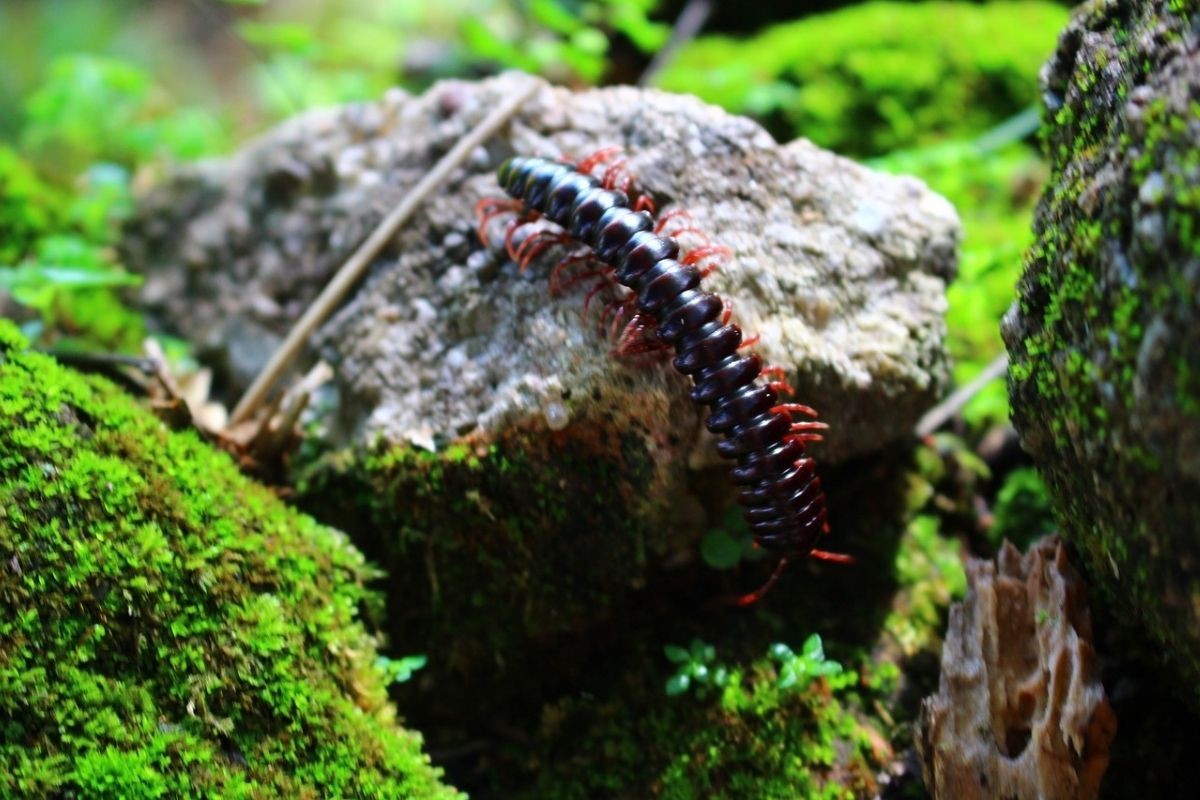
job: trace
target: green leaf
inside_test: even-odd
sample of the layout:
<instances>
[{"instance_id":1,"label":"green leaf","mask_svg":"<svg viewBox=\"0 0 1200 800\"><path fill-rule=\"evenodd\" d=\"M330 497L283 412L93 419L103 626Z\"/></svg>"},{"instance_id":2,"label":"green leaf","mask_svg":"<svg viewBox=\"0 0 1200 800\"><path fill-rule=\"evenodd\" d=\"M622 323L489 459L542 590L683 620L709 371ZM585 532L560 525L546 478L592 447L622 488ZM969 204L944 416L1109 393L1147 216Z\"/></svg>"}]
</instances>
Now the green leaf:
<instances>
[{"instance_id":1,"label":"green leaf","mask_svg":"<svg viewBox=\"0 0 1200 800\"><path fill-rule=\"evenodd\" d=\"M812 676L829 676L838 674L842 672L843 668L839 662L831 661L822 661L812 665L808 671Z\"/></svg>"},{"instance_id":2,"label":"green leaf","mask_svg":"<svg viewBox=\"0 0 1200 800\"><path fill-rule=\"evenodd\" d=\"M780 643L775 643L770 646L768 653L771 657L781 661L787 660L794 657L794 653L786 644Z\"/></svg>"},{"instance_id":3,"label":"green leaf","mask_svg":"<svg viewBox=\"0 0 1200 800\"><path fill-rule=\"evenodd\" d=\"M803 646L802 651L802 656L806 659L816 661L824 660L824 656L822 642L819 634L815 633L808 637Z\"/></svg>"},{"instance_id":4,"label":"green leaf","mask_svg":"<svg viewBox=\"0 0 1200 800\"><path fill-rule=\"evenodd\" d=\"M668 696L676 696L686 692L690 685L690 676L681 673L673 676L666 682L666 692Z\"/></svg>"},{"instance_id":5,"label":"green leaf","mask_svg":"<svg viewBox=\"0 0 1200 800\"><path fill-rule=\"evenodd\" d=\"M742 542L721 529L711 529L704 534L700 543L700 550L702 558L707 565L715 569L729 569L740 562L742 554Z\"/></svg>"},{"instance_id":6,"label":"green leaf","mask_svg":"<svg viewBox=\"0 0 1200 800\"><path fill-rule=\"evenodd\" d=\"M0 288L12 291L51 288L74 289L139 285L141 280L140 276L116 270L98 270L93 268L46 265L33 263L15 267L0 267Z\"/></svg>"},{"instance_id":7,"label":"green leaf","mask_svg":"<svg viewBox=\"0 0 1200 800\"><path fill-rule=\"evenodd\" d=\"M419 654L395 659L382 656L376 659L376 664L385 674L391 683L402 683L410 680L414 672L426 666L427 660L426 656Z\"/></svg>"},{"instance_id":8,"label":"green leaf","mask_svg":"<svg viewBox=\"0 0 1200 800\"><path fill-rule=\"evenodd\" d=\"M248 43L271 51L303 56L312 55L320 48L313 29L306 25L290 23L266 23L251 21L243 21L237 25L237 32Z\"/></svg>"},{"instance_id":9,"label":"green leaf","mask_svg":"<svg viewBox=\"0 0 1200 800\"><path fill-rule=\"evenodd\" d=\"M666 645L664 648L664 653L669 661L676 663L686 663L690 658L688 651L681 647L674 645Z\"/></svg>"},{"instance_id":10,"label":"green leaf","mask_svg":"<svg viewBox=\"0 0 1200 800\"><path fill-rule=\"evenodd\" d=\"M529 0L529 12L533 19L542 26L557 33L570 35L582 29L584 25L576 16L564 8L554 0Z\"/></svg>"}]
</instances>

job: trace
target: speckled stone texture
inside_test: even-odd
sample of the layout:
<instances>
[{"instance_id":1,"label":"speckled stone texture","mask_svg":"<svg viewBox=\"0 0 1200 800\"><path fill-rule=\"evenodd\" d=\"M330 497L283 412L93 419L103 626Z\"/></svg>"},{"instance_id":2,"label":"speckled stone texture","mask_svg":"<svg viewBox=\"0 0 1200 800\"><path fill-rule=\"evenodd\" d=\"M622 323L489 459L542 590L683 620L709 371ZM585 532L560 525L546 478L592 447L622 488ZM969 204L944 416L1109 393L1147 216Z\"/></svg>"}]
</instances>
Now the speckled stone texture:
<instances>
[{"instance_id":1,"label":"speckled stone texture","mask_svg":"<svg viewBox=\"0 0 1200 800\"><path fill-rule=\"evenodd\" d=\"M1046 141L1053 174L1035 216L1037 238L1019 287L1019 301L1005 321L1004 333L1011 359L1009 378L1015 424L1056 498L1063 525L1103 603L1134 637L1175 671L1181 696L1200 704L1200 509L1200 188L1200 23L1195 2L1107 3L1087 5L1075 15L1042 75L1047 116Z\"/></svg>"},{"instance_id":2,"label":"speckled stone texture","mask_svg":"<svg viewBox=\"0 0 1200 800\"><path fill-rule=\"evenodd\" d=\"M1032 545L1024 557L1006 541L996 561L970 559L967 565L968 589L964 601L951 607L937 694L923 701L918 739L927 786L936 800L984 800L988 798L1044 798L1056 800L1093 800L1098 796L1117 725L1100 680L1084 583L1069 562L1063 545L1053 536Z\"/></svg>"}]
</instances>

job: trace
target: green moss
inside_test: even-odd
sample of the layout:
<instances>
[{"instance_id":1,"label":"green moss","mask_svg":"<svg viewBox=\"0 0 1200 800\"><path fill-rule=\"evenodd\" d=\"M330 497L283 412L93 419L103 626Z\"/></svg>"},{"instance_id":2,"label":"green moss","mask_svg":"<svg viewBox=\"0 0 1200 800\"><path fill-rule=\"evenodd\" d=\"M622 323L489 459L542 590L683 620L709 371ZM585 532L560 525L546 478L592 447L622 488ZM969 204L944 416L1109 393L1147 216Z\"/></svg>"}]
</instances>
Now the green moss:
<instances>
[{"instance_id":1,"label":"green moss","mask_svg":"<svg viewBox=\"0 0 1200 800\"><path fill-rule=\"evenodd\" d=\"M402 636L421 629L434 638L432 663L489 661L526 635L546 635L571 630L581 620L595 617L645 577L647 548L664 550L663 533L653 540L658 507L638 497L638 488L653 480L653 464L635 436L595 442L594 427L579 424L557 435L543 430L511 432L501 440L473 446L458 444L438 454L407 446L374 448L323 456L303 470L297 485L303 501L316 513L343 520L359 542L384 564L394 581L409 588L392 610L393 629ZM612 487L602 494L595 487Z\"/></svg>"},{"instance_id":2,"label":"green moss","mask_svg":"<svg viewBox=\"0 0 1200 800\"><path fill-rule=\"evenodd\" d=\"M1010 332L1010 384L1017 423L1055 499L1062 529L1082 556L1099 605L1138 638L1155 644L1160 662L1168 663L1192 685L1200 674L1200 624L1197 616L1195 479L1181 465L1194 394L1196 293L1196 220L1200 218L1200 161L1193 110L1173 66L1188 58L1181 39L1192 20L1170 14L1165 3L1128 6L1098 4L1081 9L1047 72L1046 95L1056 106L1042 134L1051 160L1051 177L1035 218L1036 245L1029 252L1021 290L1020 316Z\"/></svg>"},{"instance_id":3,"label":"green moss","mask_svg":"<svg viewBox=\"0 0 1200 800\"><path fill-rule=\"evenodd\" d=\"M91 798L214 797L452 797L420 751L419 737L396 727L381 673L374 663L374 642L357 620L357 608L370 598L363 584L373 574L341 534L285 507L272 493L245 480L226 455L213 451L190 433L174 433L106 382L66 370L47 357L29 352L11 324L0 324L0 796L34 797L63 792Z\"/></svg>"},{"instance_id":4,"label":"green moss","mask_svg":"<svg viewBox=\"0 0 1200 800\"><path fill-rule=\"evenodd\" d=\"M894 564L895 576L902 591L897 594L891 611L884 622L884 628L905 656L912 656L922 651L934 651L939 644L947 609L951 603L965 594L966 578L962 563L959 543L940 534L938 517L922 514L914 518L900 544Z\"/></svg>"},{"instance_id":5,"label":"green moss","mask_svg":"<svg viewBox=\"0 0 1200 800\"><path fill-rule=\"evenodd\" d=\"M1019 468L1009 473L998 493L994 510L994 523L988 533L989 542L998 549L1002 541L1009 540L1023 551L1035 540L1051 533L1056 529L1050 496L1035 468Z\"/></svg>"},{"instance_id":6,"label":"green moss","mask_svg":"<svg viewBox=\"0 0 1200 800\"><path fill-rule=\"evenodd\" d=\"M882 741L881 735L861 716L862 692L871 693L852 671L812 682L798 690L780 679L777 662L765 656L730 669L724 688L701 699L687 694L669 699L662 687L670 668L666 660L642 664L644 678L625 677L617 702L573 697L550 705L543 714L536 762L555 765L553 770L539 770L535 783L523 792L505 796L583 800L596 797L656 797L672 800L754 798L851 798L872 795L876 789L874 775L880 765L872 745ZM569 749L555 743L569 741Z\"/></svg>"},{"instance_id":7,"label":"green moss","mask_svg":"<svg viewBox=\"0 0 1200 800\"><path fill-rule=\"evenodd\" d=\"M782 139L800 135L840 152L866 157L934 143L944 138L969 139L1036 102L1035 76L1067 18L1067 9L1049 2L991 2L984 5L947 2L904 3L873 2L773 27L745 41L721 36L702 37L689 44L659 79L663 88L695 94L732 111L766 118Z\"/></svg>"}]
</instances>

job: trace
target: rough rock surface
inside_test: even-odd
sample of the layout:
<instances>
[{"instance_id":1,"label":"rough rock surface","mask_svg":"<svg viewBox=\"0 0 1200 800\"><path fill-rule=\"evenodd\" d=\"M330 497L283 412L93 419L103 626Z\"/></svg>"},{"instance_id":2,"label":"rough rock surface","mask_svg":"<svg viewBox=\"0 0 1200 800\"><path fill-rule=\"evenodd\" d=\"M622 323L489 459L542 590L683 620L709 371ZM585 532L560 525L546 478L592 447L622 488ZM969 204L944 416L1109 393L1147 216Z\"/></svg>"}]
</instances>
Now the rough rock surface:
<instances>
[{"instance_id":1,"label":"rough rock surface","mask_svg":"<svg viewBox=\"0 0 1200 800\"><path fill-rule=\"evenodd\" d=\"M668 367L625 364L610 357L594 325L581 322L582 290L549 298L544 277L553 255L523 276L498 252L484 250L474 236L475 201L499 194L493 171L510 154L582 155L606 145L622 145L630 153L634 173L665 209L686 206L714 239L735 249L735 258L710 284L732 298L743 327L762 334L761 351L770 362L786 365L802 400L819 408L834 429L820 455L827 462L870 451L903 435L945 384L943 288L954 272L957 223L952 207L915 180L880 175L800 141L778 147L758 125L687 97L621 87L576 93L546 86L523 108L510 128L478 151L404 230L348 304L320 333L321 351L336 364L339 395L336 440L364 442L378 438L432 448L473 432L488 435L534 419L552 423L610 412L666 415L666 431L702 463L716 463L682 395L683 382ZM445 82L418 98L394 92L382 101L305 115L272 132L237 156L182 175L146 200L125 244L130 263L149 274L142 299L157 317L223 361L235 385L244 385L319 287L381 217L449 147L525 77L508 75L480 83Z\"/></svg>"},{"instance_id":2,"label":"rough rock surface","mask_svg":"<svg viewBox=\"0 0 1200 800\"><path fill-rule=\"evenodd\" d=\"M1074 17L1042 75L1048 117L1047 142L1053 173L1035 216L1036 241L1019 288L1019 301L1005 321L1004 333L1011 360L1009 379L1015 425L1055 496L1065 533L1079 550L1091 584L1126 628L1173 667L1183 694L1200 703L1200 483L1200 191L1200 15L1196 2L1102 3L1087 6Z\"/></svg>"},{"instance_id":3,"label":"rough rock surface","mask_svg":"<svg viewBox=\"0 0 1200 800\"><path fill-rule=\"evenodd\" d=\"M923 702L918 742L927 784L935 798L965 800L1000 797L1025 799L1084 800L1097 797L1117 724L1099 680L1084 583L1068 562L1064 546L1052 537L1035 544L1024 557L1006 541L996 562L971 559L967 565L968 589L964 601L952 607L942 658L938 693Z\"/></svg>"}]
</instances>

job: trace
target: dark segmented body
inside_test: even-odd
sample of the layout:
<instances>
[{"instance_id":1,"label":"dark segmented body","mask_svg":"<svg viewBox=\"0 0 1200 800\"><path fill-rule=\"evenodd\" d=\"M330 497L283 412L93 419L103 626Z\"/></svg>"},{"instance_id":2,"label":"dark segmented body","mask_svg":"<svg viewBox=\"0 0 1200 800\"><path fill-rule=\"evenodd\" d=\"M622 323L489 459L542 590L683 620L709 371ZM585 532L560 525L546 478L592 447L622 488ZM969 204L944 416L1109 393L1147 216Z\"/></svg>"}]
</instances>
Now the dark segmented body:
<instances>
[{"instance_id":1,"label":"dark segmented body","mask_svg":"<svg viewBox=\"0 0 1200 800\"><path fill-rule=\"evenodd\" d=\"M724 304L720 297L701 289L698 268L679 262L680 245L673 237L656 234L650 214L632 210L628 197L566 163L539 158L508 159L499 169L499 181L504 190L530 210L537 211L591 249L599 260L614 268L616 280L634 293L639 311L654 321L657 338L675 348L674 367L693 380L692 401L711 408L705 426L724 438L717 445L721 455L736 462L731 472L746 519L761 547L788 556L808 555L827 526L824 497L812 458L807 457L803 437L793 436L791 416L778 408L777 391L761 379L762 361L757 355L739 353L742 337L739 326L722 321Z\"/></svg>"}]
</instances>

